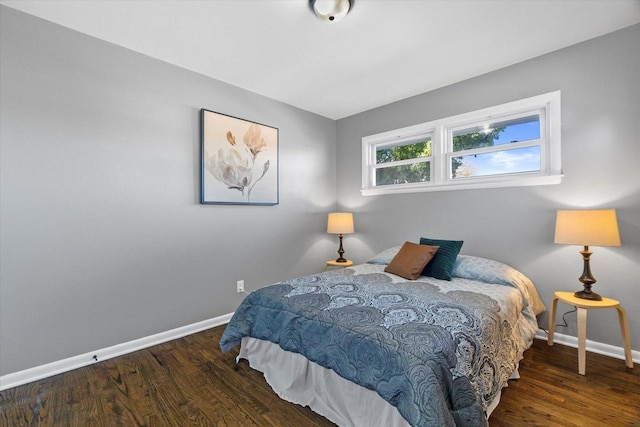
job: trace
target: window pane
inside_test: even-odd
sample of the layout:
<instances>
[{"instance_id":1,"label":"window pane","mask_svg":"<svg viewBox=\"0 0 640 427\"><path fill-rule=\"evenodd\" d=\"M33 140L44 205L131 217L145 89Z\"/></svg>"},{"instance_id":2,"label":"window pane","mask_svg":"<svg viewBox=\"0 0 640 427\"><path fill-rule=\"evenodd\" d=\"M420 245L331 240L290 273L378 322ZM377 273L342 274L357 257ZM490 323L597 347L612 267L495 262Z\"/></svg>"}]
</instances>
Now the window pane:
<instances>
[{"instance_id":1,"label":"window pane","mask_svg":"<svg viewBox=\"0 0 640 427\"><path fill-rule=\"evenodd\" d=\"M540 127L539 114L530 116L483 125L456 131L453 132L453 143L454 151L459 151L531 140L540 139Z\"/></svg>"},{"instance_id":2,"label":"window pane","mask_svg":"<svg viewBox=\"0 0 640 427\"><path fill-rule=\"evenodd\" d=\"M376 169L376 186L400 184L420 182L430 182L430 162L423 162L405 165L386 167Z\"/></svg>"},{"instance_id":3,"label":"window pane","mask_svg":"<svg viewBox=\"0 0 640 427\"><path fill-rule=\"evenodd\" d=\"M376 164L386 163L395 161L426 157L430 157L432 152L432 143L430 137L426 137L416 142L416 141L401 145L393 146L380 147L376 149Z\"/></svg>"},{"instance_id":4,"label":"window pane","mask_svg":"<svg viewBox=\"0 0 640 427\"><path fill-rule=\"evenodd\" d=\"M452 157L452 178L474 177L524 172L538 172L541 168L541 163L540 146L529 147L474 155Z\"/></svg>"}]
</instances>

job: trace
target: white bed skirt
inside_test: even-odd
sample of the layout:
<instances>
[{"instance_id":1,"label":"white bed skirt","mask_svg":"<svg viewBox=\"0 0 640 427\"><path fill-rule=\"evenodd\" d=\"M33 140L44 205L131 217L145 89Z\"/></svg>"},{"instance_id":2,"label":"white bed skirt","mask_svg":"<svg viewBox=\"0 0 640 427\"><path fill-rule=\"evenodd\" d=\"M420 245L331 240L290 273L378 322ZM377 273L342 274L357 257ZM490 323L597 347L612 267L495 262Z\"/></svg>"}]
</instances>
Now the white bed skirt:
<instances>
[{"instance_id":1,"label":"white bed skirt","mask_svg":"<svg viewBox=\"0 0 640 427\"><path fill-rule=\"evenodd\" d=\"M309 360L300 354L282 350L277 344L249 337L243 337L238 359L246 359L251 367L263 373L268 384L284 400L304 406L308 406L315 412L342 427L368 427L372 426L405 427L410 426L396 408L383 399L374 391L364 388ZM487 418L499 402L500 392L493 401L487 412Z\"/></svg>"}]
</instances>

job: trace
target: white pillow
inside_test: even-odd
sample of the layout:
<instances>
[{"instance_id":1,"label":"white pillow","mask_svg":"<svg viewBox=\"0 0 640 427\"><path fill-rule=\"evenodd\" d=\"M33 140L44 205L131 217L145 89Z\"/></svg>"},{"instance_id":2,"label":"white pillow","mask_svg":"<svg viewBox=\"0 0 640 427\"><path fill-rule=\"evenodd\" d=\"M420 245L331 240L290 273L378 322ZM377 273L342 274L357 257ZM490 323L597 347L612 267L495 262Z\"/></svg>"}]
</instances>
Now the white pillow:
<instances>
[{"instance_id":1,"label":"white pillow","mask_svg":"<svg viewBox=\"0 0 640 427\"><path fill-rule=\"evenodd\" d=\"M394 258L401 248L401 246L394 246L383 251L371 258L366 261L366 263L375 264L381 264L386 265L390 263L393 258Z\"/></svg>"}]
</instances>

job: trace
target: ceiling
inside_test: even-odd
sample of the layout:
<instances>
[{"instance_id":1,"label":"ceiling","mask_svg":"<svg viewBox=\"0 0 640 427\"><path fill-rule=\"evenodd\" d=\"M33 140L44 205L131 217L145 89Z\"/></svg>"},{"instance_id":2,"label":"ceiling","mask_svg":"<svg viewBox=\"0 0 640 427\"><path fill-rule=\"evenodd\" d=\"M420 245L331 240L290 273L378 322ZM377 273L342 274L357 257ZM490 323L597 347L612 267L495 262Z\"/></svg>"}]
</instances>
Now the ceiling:
<instances>
[{"instance_id":1,"label":"ceiling","mask_svg":"<svg viewBox=\"0 0 640 427\"><path fill-rule=\"evenodd\" d=\"M638 23L640 19L640 0L442 0L356 0L351 12L340 22L323 23L313 15L306 0L125 0L0 0L2 4L141 53L332 119L338 119L479 75Z\"/></svg>"}]
</instances>

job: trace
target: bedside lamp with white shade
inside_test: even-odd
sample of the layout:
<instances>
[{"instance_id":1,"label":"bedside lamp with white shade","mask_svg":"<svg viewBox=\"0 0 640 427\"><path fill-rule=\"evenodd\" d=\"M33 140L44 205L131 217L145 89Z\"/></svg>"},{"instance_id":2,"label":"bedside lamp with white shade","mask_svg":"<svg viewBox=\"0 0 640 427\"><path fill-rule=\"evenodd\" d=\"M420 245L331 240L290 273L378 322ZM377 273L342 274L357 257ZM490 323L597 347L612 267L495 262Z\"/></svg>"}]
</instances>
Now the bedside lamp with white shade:
<instances>
[{"instance_id":1,"label":"bedside lamp with white shade","mask_svg":"<svg viewBox=\"0 0 640 427\"><path fill-rule=\"evenodd\" d=\"M329 213L327 225L327 233L332 234L338 234L340 243L338 253L339 257L334 261L340 263L346 263L348 260L343 257L345 250L344 252L342 241L344 234L349 234L354 233L353 214L351 213Z\"/></svg>"},{"instance_id":2,"label":"bedside lamp with white shade","mask_svg":"<svg viewBox=\"0 0 640 427\"><path fill-rule=\"evenodd\" d=\"M575 297L584 299L600 301L602 297L591 290L592 286L596 281L590 270L590 257L593 253L589 250L589 246L621 246L616 214L615 209L605 209L603 210L558 210L557 215L554 242L558 244L579 245L585 247L581 252L584 261L583 272L579 280L583 285L583 290L576 292Z\"/></svg>"}]
</instances>

